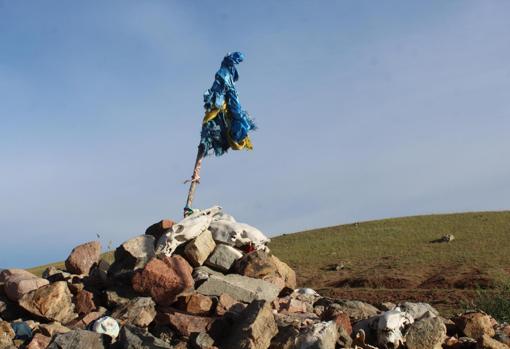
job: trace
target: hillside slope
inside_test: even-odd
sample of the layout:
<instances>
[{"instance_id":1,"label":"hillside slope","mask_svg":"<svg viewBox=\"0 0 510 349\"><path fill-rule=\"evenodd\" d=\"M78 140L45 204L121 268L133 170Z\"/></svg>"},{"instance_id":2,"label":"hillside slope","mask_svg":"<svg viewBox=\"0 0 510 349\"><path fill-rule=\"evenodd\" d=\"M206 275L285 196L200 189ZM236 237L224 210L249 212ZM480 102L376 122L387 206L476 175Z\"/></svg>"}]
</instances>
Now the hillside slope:
<instances>
[{"instance_id":1,"label":"hillside slope","mask_svg":"<svg viewBox=\"0 0 510 349\"><path fill-rule=\"evenodd\" d=\"M300 284L311 287L331 296L375 302L383 301L414 300L428 301L440 308L454 310L463 306L473 298L475 289L491 289L500 284L506 283L510 278L510 246L507 242L510 235L510 211L500 212L483 212L419 216L381 220L337 226L281 236L273 239L270 247L274 253L296 270ZM455 240L449 243L430 243L446 234L454 234Z\"/></svg>"}]
</instances>

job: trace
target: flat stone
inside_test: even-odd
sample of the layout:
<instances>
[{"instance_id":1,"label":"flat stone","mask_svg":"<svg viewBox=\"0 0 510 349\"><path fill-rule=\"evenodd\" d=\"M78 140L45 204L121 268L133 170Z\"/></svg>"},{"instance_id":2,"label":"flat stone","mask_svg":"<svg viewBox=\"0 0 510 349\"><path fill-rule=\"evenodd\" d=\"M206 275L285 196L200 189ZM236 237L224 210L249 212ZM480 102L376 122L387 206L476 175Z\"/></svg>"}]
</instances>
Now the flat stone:
<instances>
[{"instance_id":1,"label":"flat stone","mask_svg":"<svg viewBox=\"0 0 510 349\"><path fill-rule=\"evenodd\" d=\"M26 348L27 349L46 349L49 345L51 341L51 337L49 337L39 333L36 333Z\"/></svg>"},{"instance_id":2,"label":"flat stone","mask_svg":"<svg viewBox=\"0 0 510 349\"><path fill-rule=\"evenodd\" d=\"M109 348L110 338L108 336L89 331L83 330L76 330L63 334L59 334L55 336L55 337L47 349L105 349Z\"/></svg>"},{"instance_id":3,"label":"flat stone","mask_svg":"<svg viewBox=\"0 0 510 349\"><path fill-rule=\"evenodd\" d=\"M332 303L338 304L338 309L350 316L351 322L356 322L362 320L367 319L376 315L379 313L379 310L373 306L367 303L359 301L345 300L338 300Z\"/></svg>"},{"instance_id":4,"label":"flat stone","mask_svg":"<svg viewBox=\"0 0 510 349\"><path fill-rule=\"evenodd\" d=\"M184 254L186 258L191 265L195 267L201 266L206 261L210 254L215 250L216 244L213 239L210 231L206 230L197 237L191 241L187 243L184 250Z\"/></svg>"},{"instance_id":5,"label":"flat stone","mask_svg":"<svg viewBox=\"0 0 510 349\"><path fill-rule=\"evenodd\" d=\"M194 288L194 281L192 277L192 273L193 269L183 257L177 255L175 256L161 258L163 259L154 258L145 266L143 270L138 270L133 277L132 282L133 289L140 294L151 296L157 304L164 305L169 305L176 301L177 296L184 292L188 292Z\"/></svg>"},{"instance_id":6,"label":"flat stone","mask_svg":"<svg viewBox=\"0 0 510 349\"><path fill-rule=\"evenodd\" d=\"M242 303L241 303L228 294L224 293L219 296L218 299L216 306L216 310L215 311L218 316L222 316L226 314L228 312L232 311L235 313L240 313L246 306Z\"/></svg>"},{"instance_id":7,"label":"flat stone","mask_svg":"<svg viewBox=\"0 0 510 349\"><path fill-rule=\"evenodd\" d=\"M149 297L138 297L131 300L127 303L119 307L112 313L112 317L118 320L122 325L129 324L134 325L140 327L147 327L154 319L156 315L155 302Z\"/></svg>"},{"instance_id":8,"label":"flat stone","mask_svg":"<svg viewBox=\"0 0 510 349\"><path fill-rule=\"evenodd\" d=\"M495 335L495 331L492 325L492 321L490 316L486 314L477 312L470 312L453 319L457 328L463 332L467 336L472 338L477 339L481 337L486 333L489 337L493 337Z\"/></svg>"},{"instance_id":9,"label":"flat stone","mask_svg":"<svg viewBox=\"0 0 510 349\"><path fill-rule=\"evenodd\" d=\"M405 341L407 349L441 349L443 343L446 338L446 327L442 321L439 318L435 317L433 318L429 318L417 321L410 325L409 329L405 337Z\"/></svg>"},{"instance_id":10,"label":"flat stone","mask_svg":"<svg viewBox=\"0 0 510 349\"><path fill-rule=\"evenodd\" d=\"M49 284L48 280L41 278L33 277L29 278L25 278L25 276L10 276L7 280L4 286L5 293L10 300L16 302L18 301L26 294L41 287Z\"/></svg>"},{"instance_id":11,"label":"flat stone","mask_svg":"<svg viewBox=\"0 0 510 349\"><path fill-rule=\"evenodd\" d=\"M44 324L40 324L39 327L39 331L44 335L48 337L52 337L57 334L61 334L66 333L71 331L72 330L64 326L58 322L50 322L52 323Z\"/></svg>"},{"instance_id":12,"label":"flat stone","mask_svg":"<svg viewBox=\"0 0 510 349\"><path fill-rule=\"evenodd\" d=\"M235 261L242 257L243 253L235 248L231 246L223 244L218 244L214 250L205 263L210 267L214 269L219 271L226 272L231 268Z\"/></svg>"},{"instance_id":13,"label":"flat stone","mask_svg":"<svg viewBox=\"0 0 510 349\"><path fill-rule=\"evenodd\" d=\"M213 275L198 288L197 292L205 295L214 296L219 296L225 293L228 294L235 299L242 302L250 303L254 300L265 300L270 302L277 298L280 290L274 285L264 280L256 279L234 274L229 274L223 276Z\"/></svg>"},{"instance_id":14,"label":"flat stone","mask_svg":"<svg viewBox=\"0 0 510 349\"><path fill-rule=\"evenodd\" d=\"M233 327L220 347L224 349L265 349L269 348L272 339L278 332L278 328L275 321L271 307L270 302L263 300L255 300L249 304L247 308L240 314L238 322Z\"/></svg>"},{"instance_id":15,"label":"flat stone","mask_svg":"<svg viewBox=\"0 0 510 349\"><path fill-rule=\"evenodd\" d=\"M127 325L121 328L119 338L119 342L122 349L170 349L174 348L174 347L162 340L154 336L146 330L129 325Z\"/></svg>"},{"instance_id":16,"label":"flat stone","mask_svg":"<svg viewBox=\"0 0 510 349\"><path fill-rule=\"evenodd\" d=\"M165 312L158 313L157 318L157 323L162 324L169 325L183 336L188 337L193 333L206 332L214 320L214 318L210 317L199 316L188 314L183 313L172 309L165 309Z\"/></svg>"},{"instance_id":17,"label":"flat stone","mask_svg":"<svg viewBox=\"0 0 510 349\"><path fill-rule=\"evenodd\" d=\"M100 258L101 250L101 246L99 241L92 241L75 247L72 251L68 257L65 262L66 270L73 274L84 275L88 275L91 268L99 262Z\"/></svg>"},{"instance_id":18,"label":"flat stone","mask_svg":"<svg viewBox=\"0 0 510 349\"><path fill-rule=\"evenodd\" d=\"M20 299L19 304L24 309L33 314L44 318L51 321L54 320L65 324L78 316L74 311L74 305L72 301L72 296L66 282L61 281L41 287L25 295Z\"/></svg>"},{"instance_id":19,"label":"flat stone","mask_svg":"<svg viewBox=\"0 0 510 349\"><path fill-rule=\"evenodd\" d=\"M7 279L13 276L20 277L27 279L33 278L37 276L23 269L20 269L12 268L10 269L5 269L0 272L0 283L4 283L8 280Z\"/></svg>"}]
</instances>

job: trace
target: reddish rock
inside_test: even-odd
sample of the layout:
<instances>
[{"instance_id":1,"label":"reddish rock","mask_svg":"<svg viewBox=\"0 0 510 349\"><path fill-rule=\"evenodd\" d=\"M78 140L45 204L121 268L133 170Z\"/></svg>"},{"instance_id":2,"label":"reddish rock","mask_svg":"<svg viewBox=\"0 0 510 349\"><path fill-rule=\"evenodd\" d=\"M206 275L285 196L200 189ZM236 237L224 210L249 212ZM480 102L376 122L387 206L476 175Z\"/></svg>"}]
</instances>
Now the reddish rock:
<instances>
[{"instance_id":1,"label":"reddish rock","mask_svg":"<svg viewBox=\"0 0 510 349\"><path fill-rule=\"evenodd\" d=\"M150 226L146 229L145 234L153 236L155 239L156 244L161 237L161 236L165 234L170 229L171 229L174 223L173 221L168 219L165 219Z\"/></svg>"},{"instance_id":2,"label":"reddish rock","mask_svg":"<svg viewBox=\"0 0 510 349\"><path fill-rule=\"evenodd\" d=\"M490 316L484 313L476 312L470 312L453 319L454 322L458 329L462 331L466 336L476 339L480 338L484 335L489 335L487 336L492 337L496 334L492 324L492 320Z\"/></svg>"},{"instance_id":3,"label":"reddish rock","mask_svg":"<svg viewBox=\"0 0 510 349\"><path fill-rule=\"evenodd\" d=\"M231 311L241 312L246 306L242 303L239 302L227 293L224 293L219 296L217 305L216 306L216 314L219 316L223 316L226 312Z\"/></svg>"},{"instance_id":4,"label":"reddish rock","mask_svg":"<svg viewBox=\"0 0 510 349\"><path fill-rule=\"evenodd\" d=\"M33 278L37 277L33 274L23 269L17 269L13 268L11 269L6 269L1 271L0 274L0 283L4 283L6 282L8 278L15 276L16 277L22 277L25 279Z\"/></svg>"},{"instance_id":5,"label":"reddish rock","mask_svg":"<svg viewBox=\"0 0 510 349\"><path fill-rule=\"evenodd\" d=\"M69 256L65 262L66 270L71 273L81 275L79 274L84 274L88 275L92 267L99 262L100 258L101 248L99 241L93 241L78 246L74 248Z\"/></svg>"},{"instance_id":6,"label":"reddish rock","mask_svg":"<svg viewBox=\"0 0 510 349\"><path fill-rule=\"evenodd\" d=\"M82 330L86 329L89 325L106 314L106 309L100 306L98 310L87 314L68 323L67 324L68 327L73 329L76 330L82 329Z\"/></svg>"},{"instance_id":7,"label":"reddish rock","mask_svg":"<svg viewBox=\"0 0 510 349\"><path fill-rule=\"evenodd\" d=\"M15 302L19 301L22 297L32 291L49 284L48 280L40 278L33 276L19 274L15 274L7 277L4 287L4 291L9 299Z\"/></svg>"},{"instance_id":8,"label":"reddish rock","mask_svg":"<svg viewBox=\"0 0 510 349\"><path fill-rule=\"evenodd\" d=\"M45 336L39 333L36 333L26 348L27 349L46 349L49 345L51 341L51 337Z\"/></svg>"},{"instance_id":9,"label":"reddish rock","mask_svg":"<svg viewBox=\"0 0 510 349\"><path fill-rule=\"evenodd\" d=\"M45 336L49 337L53 337L55 334L64 333L71 331L68 327L64 326L58 322L51 322L53 323L45 324L40 324L39 327L39 331Z\"/></svg>"},{"instance_id":10,"label":"reddish rock","mask_svg":"<svg viewBox=\"0 0 510 349\"><path fill-rule=\"evenodd\" d=\"M169 305L175 302L177 296L185 292L193 289L194 283L192 276L193 269L183 257L176 255L177 256L165 257L161 259L154 258L148 262L142 270L137 270L132 279L132 285L134 290L139 293L144 295L151 296L157 304L164 305Z\"/></svg>"},{"instance_id":11,"label":"reddish rock","mask_svg":"<svg viewBox=\"0 0 510 349\"><path fill-rule=\"evenodd\" d=\"M124 304L120 306L112 313L112 317L119 321L121 325L129 324L134 325L138 327L147 327L154 319L156 315L155 302L149 297L137 297Z\"/></svg>"},{"instance_id":12,"label":"reddish rock","mask_svg":"<svg viewBox=\"0 0 510 349\"><path fill-rule=\"evenodd\" d=\"M189 313L195 315L208 315L210 312L213 305L213 302L211 298L201 294L195 293L190 295L179 297L179 309L183 310L184 312Z\"/></svg>"},{"instance_id":13,"label":"reddish rock","mask_svg":"<svg viewBox=\"0 0 510 349\"><path fill-rule=\"evenodd\" d=\"M166 309L164 313L158 313L156 320L159 324L169 325L183 336L188 337L193 333L207 332L214 320L214 318L209 317L205 317L187 314L175 311L176 310Z\"/></svg>"},{"instance_id":14,"label":"reddish rock","mask_svg":"<svg viewBox=\"0 0 510 349\"><path fill-rule=\"evenodd\" d=\"M80 315L87 314L97 309L97 307L94 301L94 295L92 292L85 290L81 290L76 294L75 301L75 306L76 304L75 311Z\"/></svg>"},{"instance_id":15,"label":"reddish rock","mask_svg":"<svg viewBox=\"0 0 510 349\"><path fill-rule=\"evenodd\" d=\"M348 335L352 335L352 326L350 320L349 315L343 311L336 304L332 304L327 307L321 317L322 321L335 321L338 327L342 327Z\"/></svg>"}]
</instances>

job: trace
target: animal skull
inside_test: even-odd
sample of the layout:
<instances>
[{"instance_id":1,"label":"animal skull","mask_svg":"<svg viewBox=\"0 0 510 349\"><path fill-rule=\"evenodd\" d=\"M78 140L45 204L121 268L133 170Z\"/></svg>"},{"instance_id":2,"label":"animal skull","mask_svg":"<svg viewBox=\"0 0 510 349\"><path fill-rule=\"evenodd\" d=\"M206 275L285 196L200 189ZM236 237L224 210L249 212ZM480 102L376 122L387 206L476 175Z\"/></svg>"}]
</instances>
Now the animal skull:
<instances>
[{"instance_id":1,"label":"animal skull","mask_svg":"<svg viewBox=\"0 0 510 349\"><path fill-rule=\"evenodd\" d=\"M196 211L179 222L173 225L169 231L161 237L156 248L157 254L162 254L166 256L170 256L174 253L176 248L180 245L195 238L207 229L211 223L214 215L221 211L221 207L215 206L209 209L200 211Z\"/></svg>"},{"instance_id":2,"label":"animal skull","mask_svg":"<svg viewBox=\"0 0 510 349\"><path fill-rule=\"evenodd\" d=\"M404 339L402 331L403 331L405 327L413 323L414 319L411 315L397 307L393 310L387 311L380 315L377 324L377 338L378 346L387 349L394 349L398 348L404 344Z\"/></svg>"},{"instance_id":3,"label":"animal skull","mask_svg":"<svg viewBox=\"0 0 510 349\"><path fill-rule=\"evenodd\" d=\"M259 230L247 224L235 222L229 219L220 219L212 222L209 228L215 241L227 244L232 246L239 247L252 243L257 250L265 249L267 244L270 240Z\"/></svg>"}]
</instances>

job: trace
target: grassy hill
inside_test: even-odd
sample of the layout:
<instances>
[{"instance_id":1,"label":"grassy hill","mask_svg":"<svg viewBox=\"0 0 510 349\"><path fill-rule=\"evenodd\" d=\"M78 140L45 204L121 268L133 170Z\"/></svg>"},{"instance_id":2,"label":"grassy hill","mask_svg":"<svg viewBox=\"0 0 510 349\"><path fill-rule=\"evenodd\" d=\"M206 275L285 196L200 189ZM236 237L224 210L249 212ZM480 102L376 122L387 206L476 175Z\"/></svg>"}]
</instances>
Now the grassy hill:
<instances>
[{"instance_id":1,"label":"grassy hill","mask_svg":"<svg viewBox=\"0 0 510 349\"><path fill-rule=\"evenodd\" d=\"M466 306L477 297L476 289L492 290L510 281L510 212L478 212L471 213L419 216L372 221L325 228L285 235L273 238L270 247L273 253L296 270L300 285L314 288L322 294L342 298L363 300L373 302L411 300L429 302L444 311L452 312ZM430 243L446 234L454 234L455 240L449 243ZM31 269L35 273L40 275L47 265ZM114 255L109 251L104 258L111 261ZM56 267L62 267L64 263L55 263Z\"/></svg>"}]
</instances>

